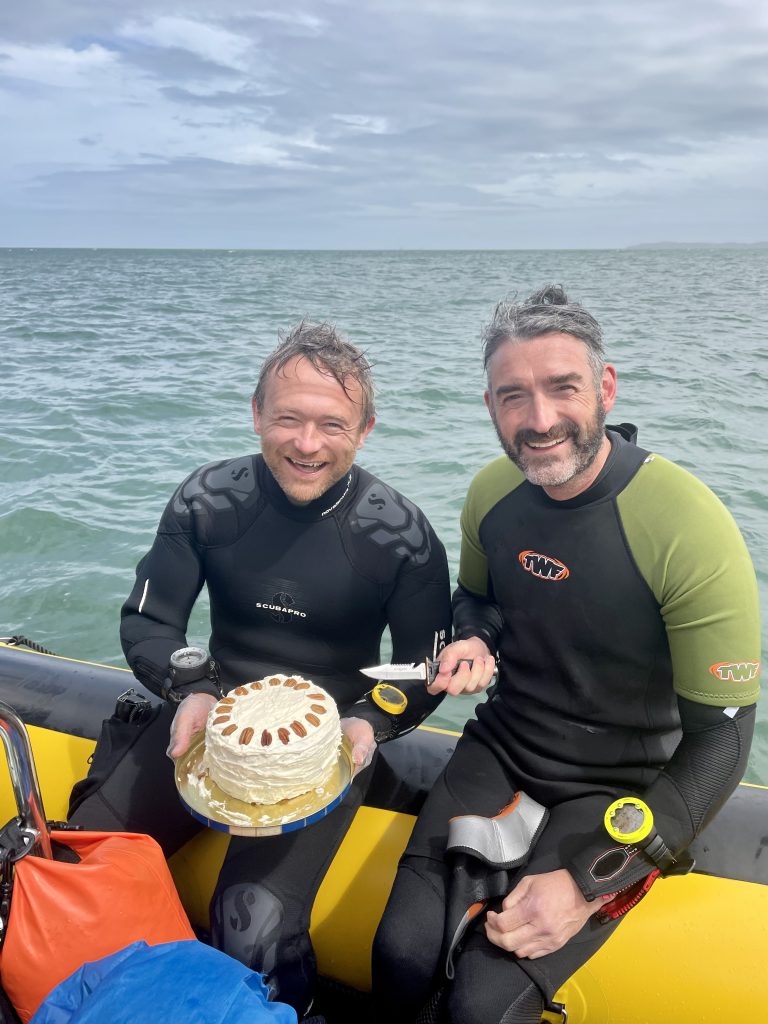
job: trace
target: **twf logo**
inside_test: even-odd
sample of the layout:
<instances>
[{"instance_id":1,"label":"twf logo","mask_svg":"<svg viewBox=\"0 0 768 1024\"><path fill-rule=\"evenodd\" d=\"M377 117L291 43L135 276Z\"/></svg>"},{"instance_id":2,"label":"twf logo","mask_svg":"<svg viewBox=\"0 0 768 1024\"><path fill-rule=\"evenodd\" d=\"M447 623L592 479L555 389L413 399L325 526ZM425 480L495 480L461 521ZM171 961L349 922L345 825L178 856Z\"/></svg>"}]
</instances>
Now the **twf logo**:
<instances>
[{"instance_id":1,"label":"twf logo","mask_svg":"<svg viewBox=\"0 0 768 1024\"><path fill-rule=\"evenodd\" d=\"M728 662L718 663L710 666L709 671L720 680L724 682L747 682L756 678L759 672L760 666L759 662L752 661L750 662Z\"/></svg>"},{"instance_id":2,"label":"twf logo","mask_svg":"<svg viewBox=\"0 0 768 1024\"><path fill-rule=\"evenodd\" d=\"M524 570L541 579L553 581L564 581L570 574L569 570L562 562L555 558L533 551L527 550L519 553L518 559Z\"/></svg>"}]
</instances>

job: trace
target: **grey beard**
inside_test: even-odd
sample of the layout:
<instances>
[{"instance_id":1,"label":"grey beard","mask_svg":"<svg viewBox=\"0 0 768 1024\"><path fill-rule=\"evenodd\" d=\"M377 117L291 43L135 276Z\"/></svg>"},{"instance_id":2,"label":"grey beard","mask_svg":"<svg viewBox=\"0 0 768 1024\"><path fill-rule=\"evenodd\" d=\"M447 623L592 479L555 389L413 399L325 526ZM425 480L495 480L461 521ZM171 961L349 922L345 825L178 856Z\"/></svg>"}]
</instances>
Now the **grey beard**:
<instances>
[{"instance_id":1,"label":"grey beard","mask_svg":"<svg viewBox=\"0 0 768 1024\"><path fill-rule=\"evenodd\" d=\"M505 453L524 474L529 482L535 485L547 487L561 486L587 470L595 460L603 443L606 414L602 401L600 401L592 424L580 431L571 421L565 421L547 435L539 435L531 431L518 431L513 441L508 440L500 433L495 417L493 421L500 443ZM554 455L550 461L539 456L529 460L524 453L523 444L529 440L543 441L558 437L571 438L573 443L569 458L563 460Z\"/></svg>"}]
</instances>

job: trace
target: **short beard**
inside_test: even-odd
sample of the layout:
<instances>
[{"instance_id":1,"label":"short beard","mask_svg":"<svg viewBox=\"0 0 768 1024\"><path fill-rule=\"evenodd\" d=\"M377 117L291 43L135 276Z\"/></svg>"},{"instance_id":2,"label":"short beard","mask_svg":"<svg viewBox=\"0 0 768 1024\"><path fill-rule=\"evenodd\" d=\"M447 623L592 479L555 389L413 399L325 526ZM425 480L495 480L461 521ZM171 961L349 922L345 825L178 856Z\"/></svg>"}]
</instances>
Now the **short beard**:
<instances>
[{"instance_id":1,"label":"short beard","mask_svg":"<svg viewBox=\"0 0 768 1024\"><path fill-rule=\"evenodd\" d=\"M562 420L544 435L528 430L519 430L511 442L503 436L494 417L493 422L501 445L506 454L532 484L545 487L559 487L588 470L599 454L605 435L606 412L603 401L599 398L593 422L582 429L569 420ZM528 457L525 452L524 444L529 441L542 442L571 438L573 443L568 457L564 459L558 455L554 455L549 459L545 456Z\"/></svg>"}]
</instances>

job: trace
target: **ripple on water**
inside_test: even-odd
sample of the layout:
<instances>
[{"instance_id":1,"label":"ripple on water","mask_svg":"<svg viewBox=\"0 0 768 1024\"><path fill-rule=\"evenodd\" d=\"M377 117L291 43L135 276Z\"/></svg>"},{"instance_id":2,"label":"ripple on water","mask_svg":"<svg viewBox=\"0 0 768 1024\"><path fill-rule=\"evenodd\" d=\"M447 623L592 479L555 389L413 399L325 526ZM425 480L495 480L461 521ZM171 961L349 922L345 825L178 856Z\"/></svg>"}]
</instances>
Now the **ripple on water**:
<instances>
[{"instance_id":1,"label":"ripple on water","mask_svg":"<svg viewBox=\"0 0 768 1024\"><path fill-rule=\"evenodd\" d=\"M377 382L378 424L359 456L361 462L423 507L445 544L454 577L459 553L458 516L470 478L500 450L485 409L480 331L499 297L528 294L545 281L558 280L599 317L619 375L619 398L610 420L637 423L642 444L684 465L717 491L742 527L757 568L764 605L768 607L768 547L765 438L768 433L768 353L758 311L734 302L735 295L768 293L766 251L687 251L364 253L0 250L3 416L0 420L0 579L4 628L27 626L36 638L67 655L119 662L116 616L131 586L136 562L151 542L164 504L183 477L203 463L256 450L248 404L260 362L276 343L278 333L306 315L331 320L369 352ZM750 772L768 782L768 703L763 699ZM205 640L207 607L200 601L189 635ZM442 704L438 724L457 725L467 713L467 703L452 711Z\"/></svg>"}]
</instances>

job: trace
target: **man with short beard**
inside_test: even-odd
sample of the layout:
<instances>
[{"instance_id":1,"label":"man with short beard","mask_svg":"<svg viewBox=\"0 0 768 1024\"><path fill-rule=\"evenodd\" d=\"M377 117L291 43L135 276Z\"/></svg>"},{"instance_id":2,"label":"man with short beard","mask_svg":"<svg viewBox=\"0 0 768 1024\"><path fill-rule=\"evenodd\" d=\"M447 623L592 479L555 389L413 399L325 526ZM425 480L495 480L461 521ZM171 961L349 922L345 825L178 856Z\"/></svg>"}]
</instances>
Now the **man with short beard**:
<instances>
[{"instance_id":1,"label":"man with short beard","mask_svg":"<svg viewBox=\"0 0 768 1024\"><path fill-rule=\"evenodd\" d=\"M596 951L659 875L687 870L686 848L723 805L746 769L758 693L760 637L756 580L746 547L732 518L713 493L683 469L636 446L633 426L604 427L616 396L616 372L605 360L600 326L558 286L550 285L520 304L501 302L485 332L486 403L505 454L479 472L463 507L459 585L454 595L454 642L444 650L432 692L471 693L487 688L498 661L498 683L469 723L441 779L431 791L405 852L374 948L374 983L385 1020L411 1020L449 976L444 1005L451 1024L536 1024L561 984ZM623 813L637 816L630 830L609 833L605 814L615 799L630 800ZM621 819L614 810L606 818L613 828Z\"/></svg>"}]
</instances>

